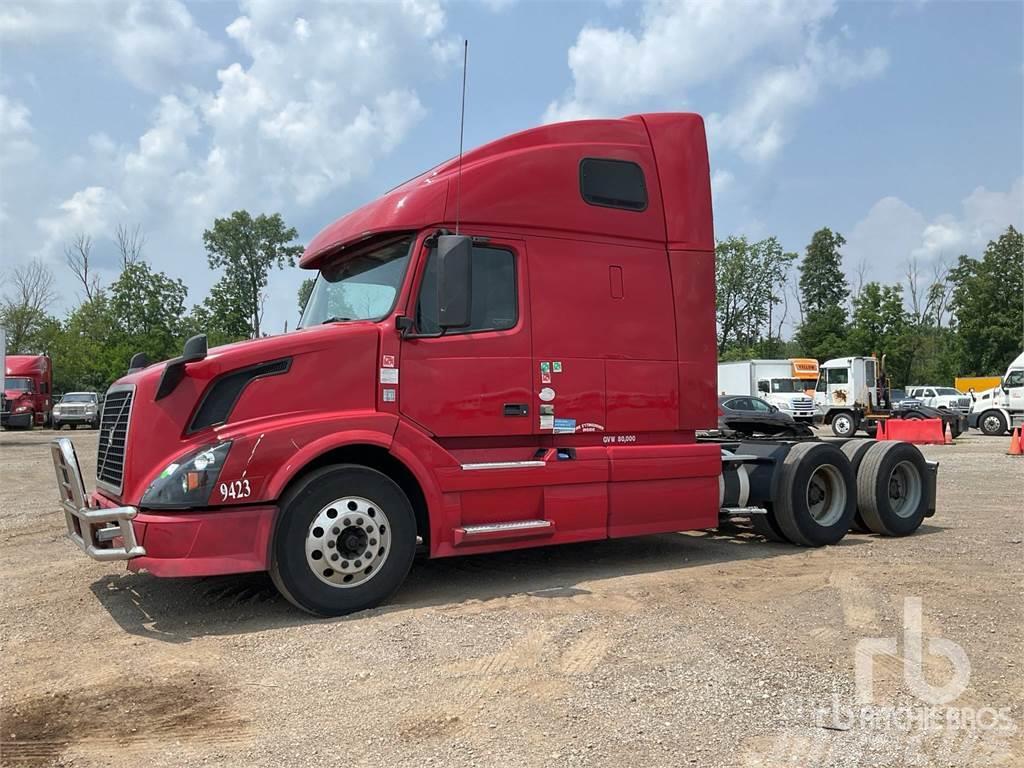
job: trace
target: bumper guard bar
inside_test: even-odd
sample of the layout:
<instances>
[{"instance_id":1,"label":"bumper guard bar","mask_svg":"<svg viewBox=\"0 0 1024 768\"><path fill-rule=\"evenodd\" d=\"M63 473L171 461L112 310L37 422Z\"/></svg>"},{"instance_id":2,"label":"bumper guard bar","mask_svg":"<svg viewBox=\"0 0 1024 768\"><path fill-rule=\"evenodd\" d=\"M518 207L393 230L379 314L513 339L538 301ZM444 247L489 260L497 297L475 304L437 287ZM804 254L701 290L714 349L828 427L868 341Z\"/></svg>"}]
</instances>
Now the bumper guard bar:
<instances>
[{"instance_id":1,"label":"bumper guard bar","mask_svg":"<svg viewBox=\"0 0 1024 768\"><path fill-rule=\"evenodd\" d=\"M137 543L132 522L138 511L135 507L94 508L89 506L78 460L72 441L66 437L52 440L51 449L60 500L66 519L68 537L89 556L98 561L126 560L146 554L145 548ZM113 541L121 538L121 546L115 546Z\"/></svg>"}]
</instances>

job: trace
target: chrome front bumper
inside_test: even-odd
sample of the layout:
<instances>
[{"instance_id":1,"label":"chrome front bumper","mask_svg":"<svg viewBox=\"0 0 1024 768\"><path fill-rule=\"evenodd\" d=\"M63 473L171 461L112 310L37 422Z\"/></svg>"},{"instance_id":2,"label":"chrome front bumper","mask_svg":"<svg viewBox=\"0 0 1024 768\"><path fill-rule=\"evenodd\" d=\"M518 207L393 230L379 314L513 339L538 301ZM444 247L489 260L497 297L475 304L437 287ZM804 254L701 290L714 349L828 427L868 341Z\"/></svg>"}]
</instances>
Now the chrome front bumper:
<instances>
[{"instance_id":1,"label":"chrome front bumper","mask_svg":"<svg viewBox=\"0 0 1024 768\"><path fill-rule=\"evenodd\" d=\"M59 438L52 441L51 448L61 506L65 513L68 537L92 558L101 561L126 560L146 554L145 548L137 543L132 522L139 510L130 506L106 508L89 506L79 464L72 441L67 438ZM116 547L114 541L121 538L121 545Z\"/></svg>"}]
</instances>

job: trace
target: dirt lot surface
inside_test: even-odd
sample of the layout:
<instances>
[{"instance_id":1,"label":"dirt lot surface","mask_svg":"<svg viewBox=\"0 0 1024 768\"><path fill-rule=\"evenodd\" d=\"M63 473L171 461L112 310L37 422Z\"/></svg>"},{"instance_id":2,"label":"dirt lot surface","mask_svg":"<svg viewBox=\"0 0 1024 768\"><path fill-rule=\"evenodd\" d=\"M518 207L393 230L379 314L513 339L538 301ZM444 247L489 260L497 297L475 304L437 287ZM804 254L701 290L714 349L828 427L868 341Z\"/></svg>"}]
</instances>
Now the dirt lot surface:
<instances>
[{"instance_id":1,"label":"dirt lot surface","mask_svg":"<svg viewBox=\"0 0 1024 768\"><path fill-rule=\"evenodd\" d=\"M1024 765L1022 689L1024 459L1004 456L1007 440L972 436L923 451L941 462L938 514L910 539L850 535L835 547L815 551L767 542L749 533L687 533L415 564L405 586L390 605L339 620L315 620L290 607L263 576L160 580L89 560L64 538L47 443L53 432L0 433L0 554L1 764L15 766L73 765L412 766L437 765L520 766L685 766ZM924 679L937 689L969 665L968 686L951 702L928 703L904 678L904 660L914 653L903 634L905 598L922 600ZM858 706L853 649L868 638L893 638L887 652L874 658L873 706ZM96 433L79 431L73 437L87 478L93 478Z\"/></svg>"}]
</instances>

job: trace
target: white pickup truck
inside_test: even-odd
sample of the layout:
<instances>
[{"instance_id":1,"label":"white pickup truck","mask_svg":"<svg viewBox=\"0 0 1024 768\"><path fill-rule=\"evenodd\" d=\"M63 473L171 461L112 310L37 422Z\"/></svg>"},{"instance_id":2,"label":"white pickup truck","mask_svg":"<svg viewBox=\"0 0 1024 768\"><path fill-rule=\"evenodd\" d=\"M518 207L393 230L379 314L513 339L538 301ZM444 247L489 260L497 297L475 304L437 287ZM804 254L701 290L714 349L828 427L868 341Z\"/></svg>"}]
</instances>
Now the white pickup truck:
<instances>
[{"instance_id":1,"label":"white pickup truck","mask_svg":"<svg viewBox=\"0 0 1024 768\"><path fill-rule=\"evenodd\" d=\"M919 386L908 386L906 389L907 397L918 399L925 405L930 407L958 412L964 414L969 413L972 401L970 397L951 387Z\"/></svg>"}]
</instances>

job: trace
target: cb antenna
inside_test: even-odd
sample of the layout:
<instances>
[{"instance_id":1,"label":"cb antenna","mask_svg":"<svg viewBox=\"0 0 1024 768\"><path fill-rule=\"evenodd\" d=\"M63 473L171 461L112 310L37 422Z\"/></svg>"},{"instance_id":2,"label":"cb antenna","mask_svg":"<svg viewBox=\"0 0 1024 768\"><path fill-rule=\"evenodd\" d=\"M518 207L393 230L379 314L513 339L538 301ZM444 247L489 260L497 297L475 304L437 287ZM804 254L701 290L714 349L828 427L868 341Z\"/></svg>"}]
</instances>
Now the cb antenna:
<instances>
[{"instance_id":1,"label":"cb antenna","mask_svg":"<svg viewBox=\"0 0 1024 768\"><path fill-rule=\"evenodd\" d=\"M464 39L464 53L462 87L460 125L460 133L458 163L457 178L456 208L455 227L455 234L458 235L459 231L461 204L461 182L465 110L466 82L466 77L468 57L468 39Z\"/></svg>"}]
</instances>

